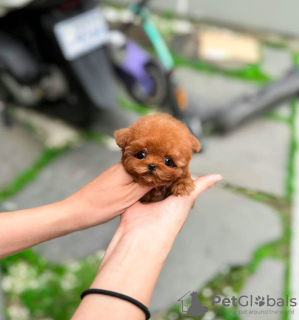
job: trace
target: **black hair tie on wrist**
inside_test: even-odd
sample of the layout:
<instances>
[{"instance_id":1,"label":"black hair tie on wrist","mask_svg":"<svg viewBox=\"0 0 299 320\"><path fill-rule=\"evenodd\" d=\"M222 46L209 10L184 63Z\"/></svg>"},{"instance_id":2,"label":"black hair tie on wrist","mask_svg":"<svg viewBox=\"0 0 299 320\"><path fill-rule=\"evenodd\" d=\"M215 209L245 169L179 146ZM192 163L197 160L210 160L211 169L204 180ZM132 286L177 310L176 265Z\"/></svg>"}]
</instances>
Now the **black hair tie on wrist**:
<instances>
[{"instance_id":1,"label":"black hair tie on wrist","mask_svg":"<svg viewBox=\"0 0 299 320\"><path fill-rule=\"evenodd\" d=\"M118 298L129 302L140 308L145 314L146 316L146 320L150 319L151 315L148 309L145 305L138 301L130 297L116 292L100 289L89 289L82 292L81 297L82 300L86 295L91 294L101 294L110 296Z\"/></svg>"}]
</instances>

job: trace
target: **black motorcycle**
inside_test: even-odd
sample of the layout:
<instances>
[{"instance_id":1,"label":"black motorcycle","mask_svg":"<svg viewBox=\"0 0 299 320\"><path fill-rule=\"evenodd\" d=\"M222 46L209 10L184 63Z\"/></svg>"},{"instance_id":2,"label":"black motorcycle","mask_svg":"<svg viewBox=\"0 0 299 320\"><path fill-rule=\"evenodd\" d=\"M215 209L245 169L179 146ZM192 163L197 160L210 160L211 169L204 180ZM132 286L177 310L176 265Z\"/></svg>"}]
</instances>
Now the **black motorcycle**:
<instances>
[{"instance_id":1,"label":"black motorcycle","mask_svg":"<svg viewBox=\"0 0 299 320\"><path fill-rule=\"evenodd\" d=\"M106 46L109 36L109 30L96 3L91 0L49 0L45 1L37 0L21 8L17 8L0 18L0 100L4 107L11 104L32 108L36 108L48 114L58 116L71 123L80 126L85 126L91 123L95 116L98 109L117 109L113 71L106 52Z\"/></svg>"}]
</instances>

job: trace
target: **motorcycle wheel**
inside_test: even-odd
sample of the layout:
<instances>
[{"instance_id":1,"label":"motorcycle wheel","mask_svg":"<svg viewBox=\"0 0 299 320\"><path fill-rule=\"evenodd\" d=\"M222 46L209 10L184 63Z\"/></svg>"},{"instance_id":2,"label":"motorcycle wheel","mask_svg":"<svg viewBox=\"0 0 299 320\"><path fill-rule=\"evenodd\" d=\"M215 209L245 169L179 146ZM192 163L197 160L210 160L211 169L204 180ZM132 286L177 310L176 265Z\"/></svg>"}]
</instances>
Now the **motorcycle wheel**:
<instances>
[{"instance_id":1,"label":"motorcycle wheel","mask_svg":"<svg viewBox=\"0 0 299 320\"><path fill-rule=\"evenodd\" d=\"M149 77L153 80L154 88L150 95L147 95L143 93L137 81L129 89L128 87L129 92L134 99L138 102L146 106L151 106L156 105L161 106L165 102L167 95L168 87L168 83L167 76L161 66L153 61L148 63L145 67L145 69Z\"/></svg>"}]
</instances>

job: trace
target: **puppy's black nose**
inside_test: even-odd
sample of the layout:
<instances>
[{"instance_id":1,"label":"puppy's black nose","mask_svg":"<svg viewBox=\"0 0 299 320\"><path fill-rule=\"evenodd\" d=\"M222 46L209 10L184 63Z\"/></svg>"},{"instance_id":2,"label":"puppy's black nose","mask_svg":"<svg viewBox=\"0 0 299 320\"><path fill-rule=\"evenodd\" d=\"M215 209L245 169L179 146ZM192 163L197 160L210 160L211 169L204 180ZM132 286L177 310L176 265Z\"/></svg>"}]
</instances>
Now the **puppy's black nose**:
<instances>
[{"instance_id":1,"label":"puppy's black nose","mask_svg":"<svg viewBox=\"0 0 299 320\"><path fill-rule=\"evenodd\" d=\"M156 169L156 165L154 164L150 164L149 163L148 168L150 171L155 171Z\"/></svg>"}]
</instances>

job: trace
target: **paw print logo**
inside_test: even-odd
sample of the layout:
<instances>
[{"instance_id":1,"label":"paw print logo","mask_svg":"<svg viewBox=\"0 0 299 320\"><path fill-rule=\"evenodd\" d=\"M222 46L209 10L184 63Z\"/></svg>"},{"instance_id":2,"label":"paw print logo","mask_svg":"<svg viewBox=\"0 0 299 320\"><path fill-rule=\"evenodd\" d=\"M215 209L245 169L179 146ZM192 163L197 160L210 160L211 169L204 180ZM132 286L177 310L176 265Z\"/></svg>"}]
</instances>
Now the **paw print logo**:
<instances>
[{"instance_id":1,"label":"paw print logo","mask_svg":"<svg viewBox=\"0 0 299 320\"><path fill-rule=\"evenodd\" d=\"M265 304L264 297L261 297L259 296L255 298L256 302L255 300L255 304L261 307L262 306Z\"/></svg>"}]
</instances>

